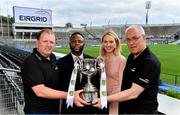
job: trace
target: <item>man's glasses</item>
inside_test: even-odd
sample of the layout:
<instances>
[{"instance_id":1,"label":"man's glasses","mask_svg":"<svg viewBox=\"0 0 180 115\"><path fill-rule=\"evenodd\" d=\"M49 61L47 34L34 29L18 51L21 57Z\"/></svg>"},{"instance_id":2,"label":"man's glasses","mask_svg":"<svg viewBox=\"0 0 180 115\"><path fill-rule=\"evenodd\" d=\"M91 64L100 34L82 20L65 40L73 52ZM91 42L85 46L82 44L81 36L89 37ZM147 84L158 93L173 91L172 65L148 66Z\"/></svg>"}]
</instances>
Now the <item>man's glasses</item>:
<instances>
[{"instance_id":1,"label":"man's glasses","mask_svg":"<svg viewBox=\"0 0 180 115\"><path fill-rule=\"evenodd\" d=\"M138 41L142 36L142 35L138 37L134 36L136 37L132 37L132 39L126 38L126 42L128 43L133 42L134 43Z\"/></svg>"}]
</instances>

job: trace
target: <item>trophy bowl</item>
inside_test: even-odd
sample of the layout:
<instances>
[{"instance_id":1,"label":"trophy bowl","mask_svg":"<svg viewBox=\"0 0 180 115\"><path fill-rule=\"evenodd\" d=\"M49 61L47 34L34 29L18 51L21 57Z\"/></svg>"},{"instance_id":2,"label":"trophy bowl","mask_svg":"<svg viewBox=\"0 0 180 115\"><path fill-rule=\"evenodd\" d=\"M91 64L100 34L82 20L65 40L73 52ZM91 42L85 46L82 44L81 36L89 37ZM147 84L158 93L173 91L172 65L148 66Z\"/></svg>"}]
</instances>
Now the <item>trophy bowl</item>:
<instances>
[{"instance_id":1,"label":"trophy bowl","mask_svg":"<svg viewBox=\"0 0 180 115\"><path fill-rule=\"evenodd\" d=\"M82 62L80 68L80 72L86 76L87 78L87 83L83 89L83 91L84 92L80 93L80 97L86 101L90 106L92 103L93 99L98 97L98 91L96 87L91 83L91 77L96 74L98 70L96 66L97 65L96 60L96 59L85 58Z\"/></svg>"}]
</instances>

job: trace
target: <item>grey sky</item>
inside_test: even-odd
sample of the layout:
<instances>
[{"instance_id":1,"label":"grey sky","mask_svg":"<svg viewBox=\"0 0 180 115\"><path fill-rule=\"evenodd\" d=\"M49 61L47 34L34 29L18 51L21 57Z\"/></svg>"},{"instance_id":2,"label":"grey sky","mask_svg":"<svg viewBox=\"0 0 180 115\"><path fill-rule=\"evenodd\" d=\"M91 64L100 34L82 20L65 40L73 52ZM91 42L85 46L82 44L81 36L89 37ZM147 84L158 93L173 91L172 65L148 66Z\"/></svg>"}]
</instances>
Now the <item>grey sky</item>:
<instances>
[{"instance_id":1,"label":"grey sky","mask_svg":"<svg viewBox=\"0 0 180 115\"><path fill-rule=\"evenodd\" d=\"M88 26L92 25L93 26L98 26L110 24L117 25L128 23L129 24L145 24L145 14L146 16L145 2L148 0L1 0L0 5L0 15L7 15L7 11L9 15L13 16L12 11L12 7L15 6L29 7L36 8L51 9L53 14L53 25L56 26L64 26L67 22L71 22L75 27L80 26L80 24L84 23L88 24ZM159 24L176 23L180 23L180 2L177 0L151 0L151 8L149 11L149 24Z\"/></svg>"}]
</instances>

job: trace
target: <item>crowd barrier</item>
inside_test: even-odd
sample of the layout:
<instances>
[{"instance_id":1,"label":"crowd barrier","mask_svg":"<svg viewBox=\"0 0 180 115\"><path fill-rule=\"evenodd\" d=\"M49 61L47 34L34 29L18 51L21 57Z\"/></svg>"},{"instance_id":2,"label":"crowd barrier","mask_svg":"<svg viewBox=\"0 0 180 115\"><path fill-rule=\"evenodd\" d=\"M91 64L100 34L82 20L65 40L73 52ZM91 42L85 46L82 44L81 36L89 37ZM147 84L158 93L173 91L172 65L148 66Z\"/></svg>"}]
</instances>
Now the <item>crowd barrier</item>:
<instances>
[{"instance_id":1,"label":"crowd barrier","mask_svg":"<svg viewBox=\"0 0 180 115\"><path fill-rule=\"evenodd\" d=\"M20 78L19 77L15 77L17 76L17 72L13 72L9 71L7 72L3 72L1 69L0 72L1 70L0 79L0 113L3 114L24 114L23 110L24 104L24 98L23 93L22 82Z\"/></svg>"}]
</instances>

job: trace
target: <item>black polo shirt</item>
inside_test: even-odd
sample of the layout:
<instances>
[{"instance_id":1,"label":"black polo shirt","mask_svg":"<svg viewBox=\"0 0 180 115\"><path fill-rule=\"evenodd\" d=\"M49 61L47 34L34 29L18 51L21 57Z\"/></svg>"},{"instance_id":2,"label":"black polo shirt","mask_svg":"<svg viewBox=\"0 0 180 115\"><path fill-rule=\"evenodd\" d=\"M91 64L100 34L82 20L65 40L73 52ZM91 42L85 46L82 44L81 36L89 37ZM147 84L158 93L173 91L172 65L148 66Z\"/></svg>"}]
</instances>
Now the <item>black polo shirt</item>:
<instances>
[{"instance_id":1,"label":"black polo shirt","mask_svg":"<svg viewBox=\"0 0 180 115\"><path fill-rule=\"evenodd\" d=\"M158 106L157 98L159 81L160 71L160 63L153 53L150 51L148 47L135 59L133 58L133 54L130 54L127 60L127 62L123 75L122 87L122 91L127 89L131 88L133 82L141 86L146 89L138 96L138 98L120 103L120 113L131 113L135 114L144 113L152 113L156 111Z\"/></svg>"},{"instance_id":2,"label":"black polo shirt","mask_svg":"<svg viewBox=\"0 0 180 115\"><path fill-rule=\"evenodd\" d=\"M37 85L39 84L43 84L50 88L57 89L60 87L58 86L59 78L58 69L55 55L51 54L50 59L51 60L48 60L41 55L36 49L34 49L32 54L24 60L21 70L21 72L23 83L24 88L25 106L24 110L25 112L40 111L50 112L53 111L58 111L59 105L59 100L42 98L36 96L32 89L32 87Z\"/></svg>"}]
</instances>

